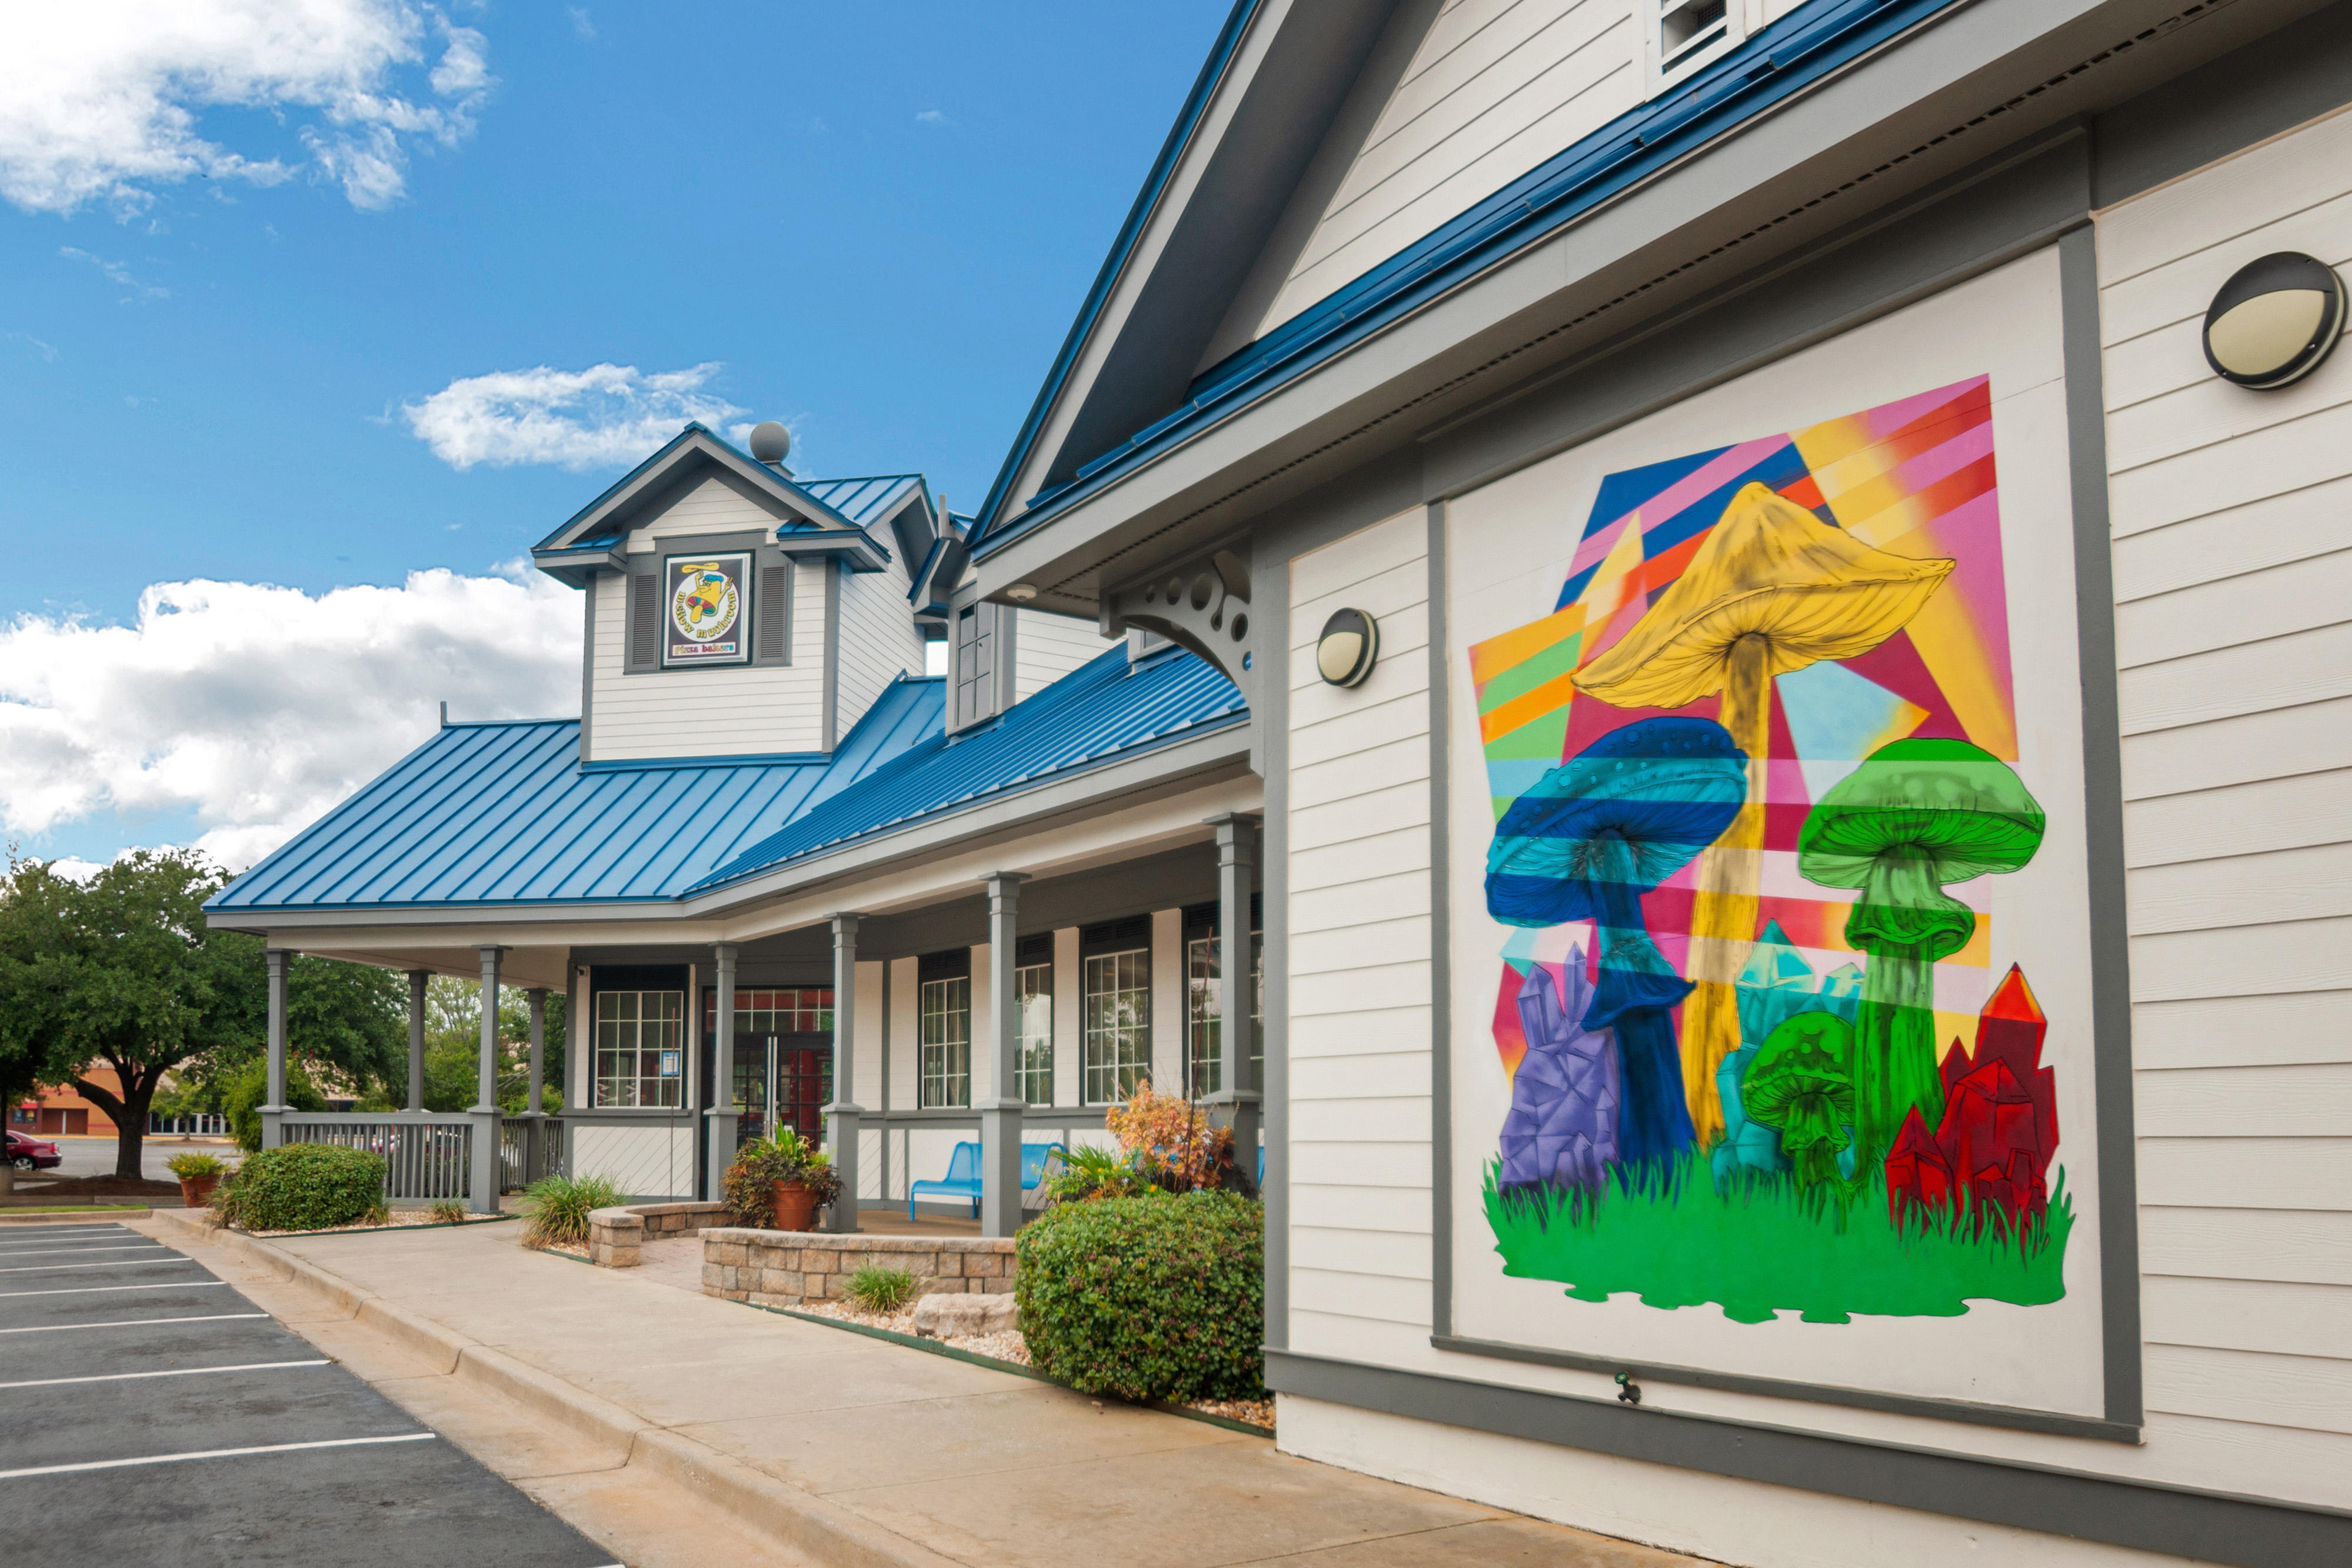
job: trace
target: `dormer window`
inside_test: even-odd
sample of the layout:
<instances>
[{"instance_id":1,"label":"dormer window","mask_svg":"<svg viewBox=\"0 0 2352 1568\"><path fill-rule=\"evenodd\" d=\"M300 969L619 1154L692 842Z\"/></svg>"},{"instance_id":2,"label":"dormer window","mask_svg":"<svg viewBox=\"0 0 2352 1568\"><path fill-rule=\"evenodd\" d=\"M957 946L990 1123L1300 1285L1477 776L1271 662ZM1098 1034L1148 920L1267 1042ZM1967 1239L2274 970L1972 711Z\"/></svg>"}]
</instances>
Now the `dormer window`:
<instances>
[{"instance_id":1,"label":"dormer window","mask_svg":"<svg viewBox=\"0 0 2352 1568\"><path fill-rule=\"evenodd\" d=\"M1646 50L1653 94L1673 85L1706 61L1715 58L1746 35L1746 4L1729 4L1725 0L1643 0L1653 18Z\"/></svg>"}]
</instances>

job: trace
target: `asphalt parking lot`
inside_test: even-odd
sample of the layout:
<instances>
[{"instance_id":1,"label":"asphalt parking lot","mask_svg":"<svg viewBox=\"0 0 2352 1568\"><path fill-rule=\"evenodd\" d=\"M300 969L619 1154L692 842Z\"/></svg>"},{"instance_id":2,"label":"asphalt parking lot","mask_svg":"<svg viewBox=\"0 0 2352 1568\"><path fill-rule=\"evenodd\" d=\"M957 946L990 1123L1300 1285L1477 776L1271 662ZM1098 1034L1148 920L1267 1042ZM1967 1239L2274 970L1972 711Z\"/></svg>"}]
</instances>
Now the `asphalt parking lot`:
<instances>
[{"instance_id":1,"label":"asphalt parking lot","mask_svg":"<svg viewBox=\"0 0 2352 1568\"><path fill-rule=\"evenodd\" d=\"M0 1540L38 1544L37 1560L49 1568L127 1564L348 1563L389 1568L497 1561L503 1568L606 1568L612 1556L280 1325L203 1265L118 1224L0 1227Z\"/></svg>"}]
</instances>

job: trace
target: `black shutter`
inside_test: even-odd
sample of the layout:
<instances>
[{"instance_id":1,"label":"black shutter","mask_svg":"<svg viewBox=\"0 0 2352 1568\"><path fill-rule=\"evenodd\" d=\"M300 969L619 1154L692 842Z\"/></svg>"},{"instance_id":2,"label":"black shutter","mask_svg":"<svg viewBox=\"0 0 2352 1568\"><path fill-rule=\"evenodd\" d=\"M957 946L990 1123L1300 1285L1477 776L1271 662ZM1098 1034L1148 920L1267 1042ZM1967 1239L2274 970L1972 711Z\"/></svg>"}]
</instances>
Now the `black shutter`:
<instances>
[{"instance_id":1,"label":"black shutter","mask_svg":"<svg viewBox=\"0 0 2352 1568\"><path fill-rule=\"evenodd\" d=\"M1015 950L1015 967L1025 967L1052 963L1053 955L1053 935L1048 931L1018 938Z\"/></svg>"},{"instance_id":2,"label":"black shutter","mask_svg":"<svg viewBox=\"0 0 2352 1568\"><path fill-rule=\"evenodd\" d=\"M625 670L629 673L648 672L657 667L659 658L660 601L657 580L648 574L632 574L627 577Z\"/></svg>"},{"instance_id":3,"label":"black shutter","mask_svg":"<svg viewBox=\"0 0 2352 1568\"><path fill-rule=\"evenodd\" d=\"M790 631L791 567L787 565L760 567L757 576L754 663L764 665L782 665L790 664Z\"/></svg>"}]
</instances>

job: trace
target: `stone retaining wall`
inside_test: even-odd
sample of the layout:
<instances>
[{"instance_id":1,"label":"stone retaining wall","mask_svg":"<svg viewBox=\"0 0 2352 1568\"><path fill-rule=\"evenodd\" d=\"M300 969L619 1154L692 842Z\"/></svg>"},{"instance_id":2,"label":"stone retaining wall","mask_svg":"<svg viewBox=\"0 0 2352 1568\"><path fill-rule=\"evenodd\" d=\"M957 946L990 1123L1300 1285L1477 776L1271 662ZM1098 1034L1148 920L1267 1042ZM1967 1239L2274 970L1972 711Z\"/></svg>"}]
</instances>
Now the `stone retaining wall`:
<instances>
[{"instance_id":1,"label":"stone retaining wall","mask_svg":"<svg viewBox=\"0 0 2352 1568\"><path fill-rule=\"evenodd\" d=\"M589 1216L589 1252L592 1262L607 1267L630 1267L639 1264L642 1241L693 1233L727 1218L725 1206L715 1201L647 1204L593 1210Z\"/></svg>"},{"instance_id":2,"label":"stone retaining wall","mask_svg":"<svg viewBox=\"0 0 2352 1568\"><path fill-rule=\"evenodd\" d=\"M704 1229L703 1293L767 1306L798 1306L804 1301L841 1299L845 1278L862 1267L900 1269L917 1276L922 1294L1003 1292L1013 1289L1017 1268L1013 1239L785 1232L730 1228Z\"/></svg>"}]
</instances>

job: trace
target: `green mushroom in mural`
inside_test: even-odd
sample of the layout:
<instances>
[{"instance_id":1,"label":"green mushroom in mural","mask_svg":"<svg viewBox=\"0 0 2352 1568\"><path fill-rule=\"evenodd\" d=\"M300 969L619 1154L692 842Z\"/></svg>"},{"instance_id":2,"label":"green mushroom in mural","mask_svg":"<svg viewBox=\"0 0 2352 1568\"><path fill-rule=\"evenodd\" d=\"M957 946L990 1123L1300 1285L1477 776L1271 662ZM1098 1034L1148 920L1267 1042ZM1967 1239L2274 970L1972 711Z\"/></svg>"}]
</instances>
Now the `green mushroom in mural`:
<instances>
[{"instance_id":1,"label":"green mushroom in mural","mask_svg":"<svg viewBox=\"0 0 2352 1568\"><path fill-rule=\"evenodd\" d=\"M1741 1088L1741 1102L1749 1119L1779 1130L1782 1150L1791 1158L1800 1187L1810 1188L1839 1178L1838 1155L1848 1146L1856 1107L1852 1072L1853 1028L1834 1014L1814 1011L1796 1014L1775 1028L1758 1051Z\"/></svg>"},{"instance_id":2,"label":"green mushroom in mural","mask_svg":"<svg viewBox=\"0 0 2352 1568\"><path fill-rule=\"evenodd\" d=\"M1847 942L1871 957L1864 981L1852 1072L1858 1156L1866 1165L1883 1158L1913 1105L1930 1128L1940 1123L1943 1098L1934 1027L1934 965L1964 947L1975 930L1975 913L1942 890L1981 875L2012 873L2031 862L2044 834L2045 815L2011 767L1969 742L1944 737L1900 740L1883 747L1815 803L1799 835L1800 874L1816 884L1860 892L1844 928Z\"/></svg>"}]
</instances>

